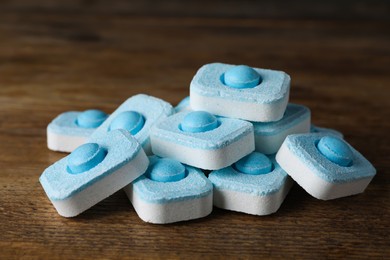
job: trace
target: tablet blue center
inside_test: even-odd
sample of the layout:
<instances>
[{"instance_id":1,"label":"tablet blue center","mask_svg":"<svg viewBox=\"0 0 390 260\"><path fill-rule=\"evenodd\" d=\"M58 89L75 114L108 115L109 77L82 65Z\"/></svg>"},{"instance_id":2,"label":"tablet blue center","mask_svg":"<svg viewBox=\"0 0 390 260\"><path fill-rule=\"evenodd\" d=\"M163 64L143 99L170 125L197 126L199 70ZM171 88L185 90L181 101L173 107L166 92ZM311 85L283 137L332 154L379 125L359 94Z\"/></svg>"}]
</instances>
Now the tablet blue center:
<instances>
[{"instance_id":1,"label":"tablet blue center","mask_svg":"<svg viewBox=\"0 0 390 260\"><path fill-rule=\"evenodd\" d=\"M258 72L252 68L245 65L238 65L226 71L223 75L222 80L224 84L230 87L235 88L241 89L244 88L252 88L260 84L261 80L261 78Z\"/></svg>"},{"instance_id":2,"label":"tablet blue center","mask_svg":"<svg viewBox=\"0 0 390 260\"><path fill-rule=\"evenodd\" d=\"M322 155L326 158L332 162L337 164L341 166L350 166L352 165L353 155L352 151L348 145L342 140L339 138L332 136L325 136L320 139L320 140L317 145L317 148Z\"/></svg>"},{"instance_id":3,"label":"tablet blue center","mask_svg":"<svg viewBox=\"0 0 390 260\"><path fill-rule=\"evenodd\" d=\"M100 110L96 110L92 109L94 110L87 110L79 114L76 120L76 124L81 127L84 128L96 128L102 124L106 119L108 116L106 113Z\"/></svg>"},{"instance_id":4,"label":"tablet blue center","mask_svg":"<svg viewBox=\"0 0 390 260\"><path fill-rule=\"evenodd\" d=\"M219 125L218 119L213 115L207 112L203 111L195 111L187 114L182 121L179 127L182 131L187 132L194 133L205 132L210 131L217 128Z\"/></svg>"},{"instance_id":5,"label":"tablet blue center","mask_svg":"<svg viewBox=\"0 0 390 260\"><path fill-rule=\"evenodd\" d=\"M67 160L68 166L67 168L69 173L74 174L85 172L93 168L97 165L103 161L107 153L105 149L96 143L87 143L80 146L76 149L68 156Z\"/></svg>"},{"instance_id":6,"label":"tablet blue center","mask_svg":"<svg viewBox=\"0 0 390 260\"><path fill-rule=\"evenodd\" d=\"M173 182L181 180L185 178L185 173L186 171L184 165L179 162L178 161L166 158L156 160L148 169L147 175L150 179L159 182Z\"/></svg>"},{"instance_id":7,"label":"tablet blue center","mask_svg":"<svg viewBox=\"0 0 390 260\"><path fill-rule=\"evenodd\" d=\"M255 152L252 153L244 157L238 161L234 164L234 168L240 172L247 174L254 175L266 174L271 172L272 170L272 163L270 159L265 155L261 153Z\"/></svg>"},{"instance_id":8,"label":"tablet blue center","mask_svg":"<svg viewBox=\"0 0 390 260\"><path fill-rule=\"evenodd\" d=\"M121 113L114 119L113 120L110 125L110 131L112 130L119 129L123 129L127 130L133 135L137 134L143 127L145 123L144 117L139 113L135 111L126 111Z\"/></svg>"}]
</instances>

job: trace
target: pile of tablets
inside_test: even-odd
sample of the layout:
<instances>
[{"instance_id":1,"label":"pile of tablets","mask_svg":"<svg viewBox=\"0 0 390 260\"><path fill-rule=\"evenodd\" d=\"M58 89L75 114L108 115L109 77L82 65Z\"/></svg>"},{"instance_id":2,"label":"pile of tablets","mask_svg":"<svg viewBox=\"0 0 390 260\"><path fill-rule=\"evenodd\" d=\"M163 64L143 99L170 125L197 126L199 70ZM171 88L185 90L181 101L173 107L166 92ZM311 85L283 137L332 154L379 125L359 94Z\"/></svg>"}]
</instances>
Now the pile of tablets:
<instances>
[{"instance_id":1,"label":"pile of tablets","mask_svg":"<svg viewBox=\"0 0 390 260\"><path fill-rule=\"evenodd\" d=\"M310 120L310 111L306 106L289 103L290 75L280 71L253 68L243 65L232 65L215 63L205 65L198 70L190 85L190 95L174 108L167 102L158 98L140 94L129 98L110 115L98 110L89 110L82 112L66 112L55 118L47 127L48 148L52 150L72 153L46 169L40 177L40 181L48 197L60 215L70 217L78 215L120 189L124 189L135 210L141 219L148 222L161 224L200 218L211 213L213 206L254 215L267 215L277 211L294 183L298 184L314 197L324 200L334 199L363 192L376 173L375 168L357 151L344 140L342 134L334 130L312 126Z\"/></svg>"}]
</instances>

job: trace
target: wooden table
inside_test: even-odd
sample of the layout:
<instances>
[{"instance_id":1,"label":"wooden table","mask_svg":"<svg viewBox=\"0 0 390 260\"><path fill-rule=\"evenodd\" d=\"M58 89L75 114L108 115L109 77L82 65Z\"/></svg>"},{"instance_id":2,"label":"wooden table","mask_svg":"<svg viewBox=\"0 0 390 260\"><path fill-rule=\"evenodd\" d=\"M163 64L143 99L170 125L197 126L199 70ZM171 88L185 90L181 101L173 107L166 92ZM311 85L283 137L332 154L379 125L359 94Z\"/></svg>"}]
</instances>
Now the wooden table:
<instances>
[{"instance_id":1,"label":"wooden table","mask_svg":"<svg viewBox=\"0 0 390 260\"><path fill-rule=\"evenodd\" d=\"M390 206L390 145L390 75L389 5L384 1L347 1L339 5L334 1L319 3L300 1L295 5L269 1L264 3L246 1L240 4L232 2L194 2L129 3L123 0L110 5L101 1L18 1L2 1L0 8L0 258L46 259L65 258L73 259L96 258L156 257L167 258L185 257L302 258L390 258L389 220ZM269 216L259 217L216 209L205 219L168 225L150 225L140 220L122 190L75 218L67 219L58 216L37 180L44 169L66 155L48 150L46 146L46 126L56 116L64 111L96 108L111 112L128 97L138 93L144 93L159 97L175 104L188 94L189 84L194 74L201 65L215 61L277 69L288 72L292 78L291 101L311 107L313 122L321 126L335 128L343 132L347 140L373 163L378 174L363 194L331 201L321 201L313 198L296 184L277 213Z\"/></svg>"}]
</instances>

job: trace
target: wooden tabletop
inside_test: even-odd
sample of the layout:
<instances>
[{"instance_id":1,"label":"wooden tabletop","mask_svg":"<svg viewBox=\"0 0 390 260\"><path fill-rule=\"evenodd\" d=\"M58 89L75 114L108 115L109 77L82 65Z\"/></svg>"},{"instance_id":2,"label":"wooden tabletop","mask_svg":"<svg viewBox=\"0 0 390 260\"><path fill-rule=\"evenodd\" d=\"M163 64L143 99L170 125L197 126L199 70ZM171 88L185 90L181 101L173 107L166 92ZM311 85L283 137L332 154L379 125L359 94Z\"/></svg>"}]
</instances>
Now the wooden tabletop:
<instances>
[{"instance_id":1,"label":"wooden tabletop","mask_svg":"<svg viewBox=\"0 0 390 260\"><path fill-rule=\"evenodd\" d=\"M30 1L2 1L0 10L0 259L21 258L25 259L144 258L212 257L273 258L390 258L390 182L390 69L389 4L383 1L326 1L313 3L303 0L287 5L279 1L244 1L240 3L229 1L190 1L185 4L179 1L131 3L127 1L52 1L46 0ZM110 113L128 97L140 93L156 96L175 104L188 95L190 82L198 68L204 64L216 61L233 64L243 64L286 71L292 78L290 101L311 107L312 122L320 126L335 128L343 132L347 141L364 155L377 168L377 174L363 194L330 201L316 200L296 184L276 214L260 217L216 209L207 218L168 225L151 225L140 220L123 191L119 191L79 216L71 219L60 217L47 198L38 180L44 169L66 155L48 150L46 146L46 126L54 117L65 111L98 108Z\"/></svg>"}]
</instances>

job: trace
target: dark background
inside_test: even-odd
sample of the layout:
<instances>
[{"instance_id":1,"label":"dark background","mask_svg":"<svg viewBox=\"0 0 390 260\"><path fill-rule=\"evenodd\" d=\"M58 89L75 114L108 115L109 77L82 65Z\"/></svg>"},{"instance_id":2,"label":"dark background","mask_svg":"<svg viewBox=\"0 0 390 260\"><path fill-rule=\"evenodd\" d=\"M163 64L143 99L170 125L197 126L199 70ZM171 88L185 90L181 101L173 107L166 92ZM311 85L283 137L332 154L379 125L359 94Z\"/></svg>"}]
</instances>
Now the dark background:
<instances>
[{"instance_id":1,"label":"dark background","mask_svg":"<svg viewBox=\"0 0 390 260\"><path fill-rule=\"evenodd\" d=\"M355 258L370 259L390 258L389 228L389 195L390 67L390 6L388 1L163 1L44 1L9 0L0 2L0 259L21 258L31 259L80 258L176 257L310 258ZM162 226L143 223L137 216L122 190L75 218L67 219L58 216L37 181L43 170L65 155L46 149L46 126L56 116L65 111L98 108L110 113L127 98L138 93L145 93L165 99L174 105L187 95L190 81L198 68L204 64L217 61L286 71L292 78L290 101L311 107L313 124L342 130L347 141L369 159L377 169L377 175L363 194L331 201L315 200L296 184L276 214L260 217L215 209L211 215L204 219Z\"/></svg>"}]
</instances>

